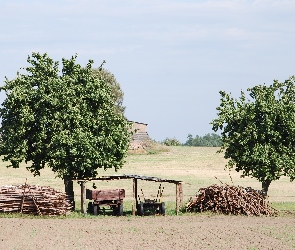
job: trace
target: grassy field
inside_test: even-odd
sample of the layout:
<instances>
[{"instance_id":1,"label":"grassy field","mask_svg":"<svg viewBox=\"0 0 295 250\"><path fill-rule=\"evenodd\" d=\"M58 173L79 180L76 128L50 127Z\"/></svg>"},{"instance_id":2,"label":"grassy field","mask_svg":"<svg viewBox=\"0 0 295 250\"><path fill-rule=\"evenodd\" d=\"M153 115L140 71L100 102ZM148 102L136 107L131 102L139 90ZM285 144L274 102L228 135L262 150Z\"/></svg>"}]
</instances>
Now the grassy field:
<instances>
[{"instance_id":1,"label":"grassy field","mask_svg":"<svg viewBox=\"0 0 295 250\"><path fill-rule=\"evenodd\" d=\"M178 180L183 182L184 204L188 201L190 197L194 197L200 188L207 187L212 184L219 184L226 183L232 185L247 187L251 187L255 189L261 189L261 184L255 179L247 177L243 178L240 177L241 173L225 170L226 161L221 154L215 153L219 148L193 147L170 147L161 153L143 154L130 154L124 167L117 172L113 170L99 170L99 176L119 174L133 174L158 177L168 179ZM0 185L8 185L23 184L27 181L28 184L34 185L49 186L59 190L64 190L63 180L55 177L54 173L49 169L43 169L40 176L35 177L27 170L25 163L18 169L6 168L7 163L1 161L0 166ZM269 200L275 208L288 210L294 210L295 192L293 183L287 178L283 177L278 181L271 183L269 193ZM126 191L126 198L124 201L124 211L131 211L132 201L132 180L117 180L113 181L96 181L95 183L98 188L124 188ZM163 183L164 189L163 196L163 200L166 204L168 213L174 210L175 206L175 184ZM138 181L139 195L143 189L145 198L155 198L159 187L159 183L143 181ZM78 183L74 183L76 206L78 211L80 208L80 187ZM93 182L87 182L86 187L91 188Z\"/></svg>"}]
</instances>

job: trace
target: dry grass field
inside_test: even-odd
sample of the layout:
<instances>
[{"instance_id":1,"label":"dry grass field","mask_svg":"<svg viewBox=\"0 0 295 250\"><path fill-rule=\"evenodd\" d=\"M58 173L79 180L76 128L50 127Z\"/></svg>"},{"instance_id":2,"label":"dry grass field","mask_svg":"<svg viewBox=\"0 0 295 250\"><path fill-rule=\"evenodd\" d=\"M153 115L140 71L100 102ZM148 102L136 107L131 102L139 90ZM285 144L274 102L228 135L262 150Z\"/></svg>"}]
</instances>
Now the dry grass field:
<instances>
[{"instance_id":1,"label":"dry grass field","mask_svg":"<svg viewBox=\"0 0 295 250\"><path fill-rule=\"evenodd\" d=\"M207 147L169 147L169 151L156 154L132 154L128 156L125 166L117 172L112 169L105 171L99 169L99 176L123 174L134 174L148 176L154 176L167 179L179 180L183 182L184 202L188 201L190 197L194 197L199 189L214 184L226 183L246 187L250 186L255 189L261 189L261 184L256 179L248 177L240 178L241 174L233 170L229 171L224 169L226 162L222 154L216 154L217 148ZM7 163L0 161L0 185L24 184L26 180L28 184L50 186L60 190L64 190L63 180L55 177L54 173L49 169L42 170L40 176L35 177L27 170L25 164L21 165L21 169L6 168ZM269 198L270 202L295 202L295 194L294 183L289 181L287 177L283 177L278 181L271 183L269 193ZM126 192L126 201L132 200L132 180L116 180L114 181L96 181L95 183L98 188L125 188ZM151 198L156 197L159 184L154 182L139 181L138 186L139 190L143 189L144 195ZM175 184L162 183L164 187L163 198L164 202L175 202ZM80 186L74 182L75 198L79 204L80 198ZM86 187L91 188L93 182L88 182Z\"/></svg>"},{"instance_id":2,"label":"dry grass field","mask_svg":"<svg viewBox=\"0 0 295 250\"><path fill-rule=\"evenodd\" d=\"M0 237L1 249L253 249L295 249L295 216L293 210L295 195L294 184L286 178L282 178L281 180L271 183L268 200L276 207L283 208L288 207L289 212L275 217L262 217L230 216L206 214L191 214L183 213L176 217L174 212L175 202L175 185L164 183L163 199L167 207L167 216L151 216L139 217L130 215L132 200L132 180L100 181L94 182L98 188L123 188L127 191L124 203L125 216L121 217L105 216L88 216L71 215L65 218L38 218L1 215L0 222ZM132 174L151 176L183 181L184 203L188 201L190 197L194 197L199 189L214 184L224 183L260 189L262 184L252 178L240 178L241 173L233 171L223 170L226 163L222 154L216 154L217 148L175 147L168 147L170 149L157 154L133 154L128 156L126 165L117 172L113 170L100 170L99 175ZM62 180L55 177L50 169L46 169L41 172L41 176L35 177L22 165L20 169L5 168L5 163L0 163L0 185L7 185L24 184L26 180L28 184L35 185L49 186L60 190L64 189ZM142 189L146 198L155 198L157 194L159 183L143 181L138 181L138 189ZM75 198L78 212L80 204L80 186L75 182ZM88 182L87 187L91 188L93 182Z\"/></svg>"}]
</instances>

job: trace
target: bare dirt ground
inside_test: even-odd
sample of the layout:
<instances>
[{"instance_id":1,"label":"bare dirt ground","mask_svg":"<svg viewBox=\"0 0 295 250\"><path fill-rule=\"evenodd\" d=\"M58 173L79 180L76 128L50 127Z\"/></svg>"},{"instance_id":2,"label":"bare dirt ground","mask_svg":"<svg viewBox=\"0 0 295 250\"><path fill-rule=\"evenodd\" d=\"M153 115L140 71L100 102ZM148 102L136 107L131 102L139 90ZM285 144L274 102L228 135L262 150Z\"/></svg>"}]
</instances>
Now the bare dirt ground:
<instances>
[{"instance_id":1,"label":"bare dirt ground","mask_svg":"<svg viewBox=\"0 0 295 250\"><path fill-rule=\"evenodd\" d=\"M12 249L20 249L24 250L31 249L114 249L242 249L295 249L295 215L289 215L286 217L255 217L235 216L213 215L187 215L183 216L157 216L135 217L125 216L121 217L103 216L79 219L44 219L0 218L0 248L9 250Z\"/></svg>"}]
</instances>

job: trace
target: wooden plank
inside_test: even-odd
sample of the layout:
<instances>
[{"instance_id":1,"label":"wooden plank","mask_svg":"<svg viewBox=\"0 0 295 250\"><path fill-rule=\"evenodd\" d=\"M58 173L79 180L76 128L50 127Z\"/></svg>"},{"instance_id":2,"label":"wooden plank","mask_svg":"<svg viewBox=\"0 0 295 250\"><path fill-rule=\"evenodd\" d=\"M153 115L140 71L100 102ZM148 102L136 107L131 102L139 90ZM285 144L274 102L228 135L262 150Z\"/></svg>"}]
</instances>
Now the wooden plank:
<instances>
[{"instance_id":1,"label":"wooden plank","mask_svg":"<svg viewBox=\"0 0 295 250\"><path fill-rule=\"evenodd\" d=\"M132 209L132 215L135 215L136 211L137 199L138 196L137 191L137 179L134 178L133 181L133 197L134 197Z\"/></svg>"},{"instance_id":2,"label":"wooden plank","mask_svg":"<svg viewBox=\"0 0 295 250\"><path fill-rule=\"evenodd\" d=\"M81 182L80 181L81 189L81 213L83 213L85 215L87 213L86 206L86 194L85 181Z\"/></svg>"},{"instance_id":3,"label":"wooden plank","mask_svg":"<svg viewBox=\"0 0 295 250\"><path fill-rule=\"evenodd\" d=\"M180 209L183 205L183 194L182 183L177 183L176 186L176 214L178 215Z\"/></svg>"}]
</instances>

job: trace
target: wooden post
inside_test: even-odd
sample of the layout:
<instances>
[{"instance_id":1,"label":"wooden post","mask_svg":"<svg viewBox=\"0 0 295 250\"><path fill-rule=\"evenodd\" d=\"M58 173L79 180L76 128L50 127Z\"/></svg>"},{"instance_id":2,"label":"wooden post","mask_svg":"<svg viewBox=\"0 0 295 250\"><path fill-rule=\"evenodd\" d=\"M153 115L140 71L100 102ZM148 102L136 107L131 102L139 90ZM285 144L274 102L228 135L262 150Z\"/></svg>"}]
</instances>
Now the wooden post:
<instances>
[{"instance_id":1,"label":"wooden post","mask_svg":"<svg viewBox=\"0 0 295 250\"><path fill-rule=\"evenodd\" d=\"M133 180L133 195L134 199L132 207L132 215L135 215L136 210L137 198L138 197L137 190L137 180L135 177Z\"/></svg>"},{"instance_id":2,"label":"wooden post","mask_svg":"<svg viewBox=\"0 0 295 250\"><path fill-rule=\"evenodd\" d=\"M183 203L183 193L182 184L183 183L179 182L177 183L176 184L176 213L178 216L179 210L182 207Z\"/></svg>"},{"instance_id":3,"label":"wooden post","mask_svg":"<svg viewBox=\"0 0 295 250\"><path fill-rule=\"evenodd\" d=\"M85 181L81 181L80 183L81 189L81 213L83 213L85 215L87 213L86 206L86 194Z\"/></svg>"}]
</instances>

